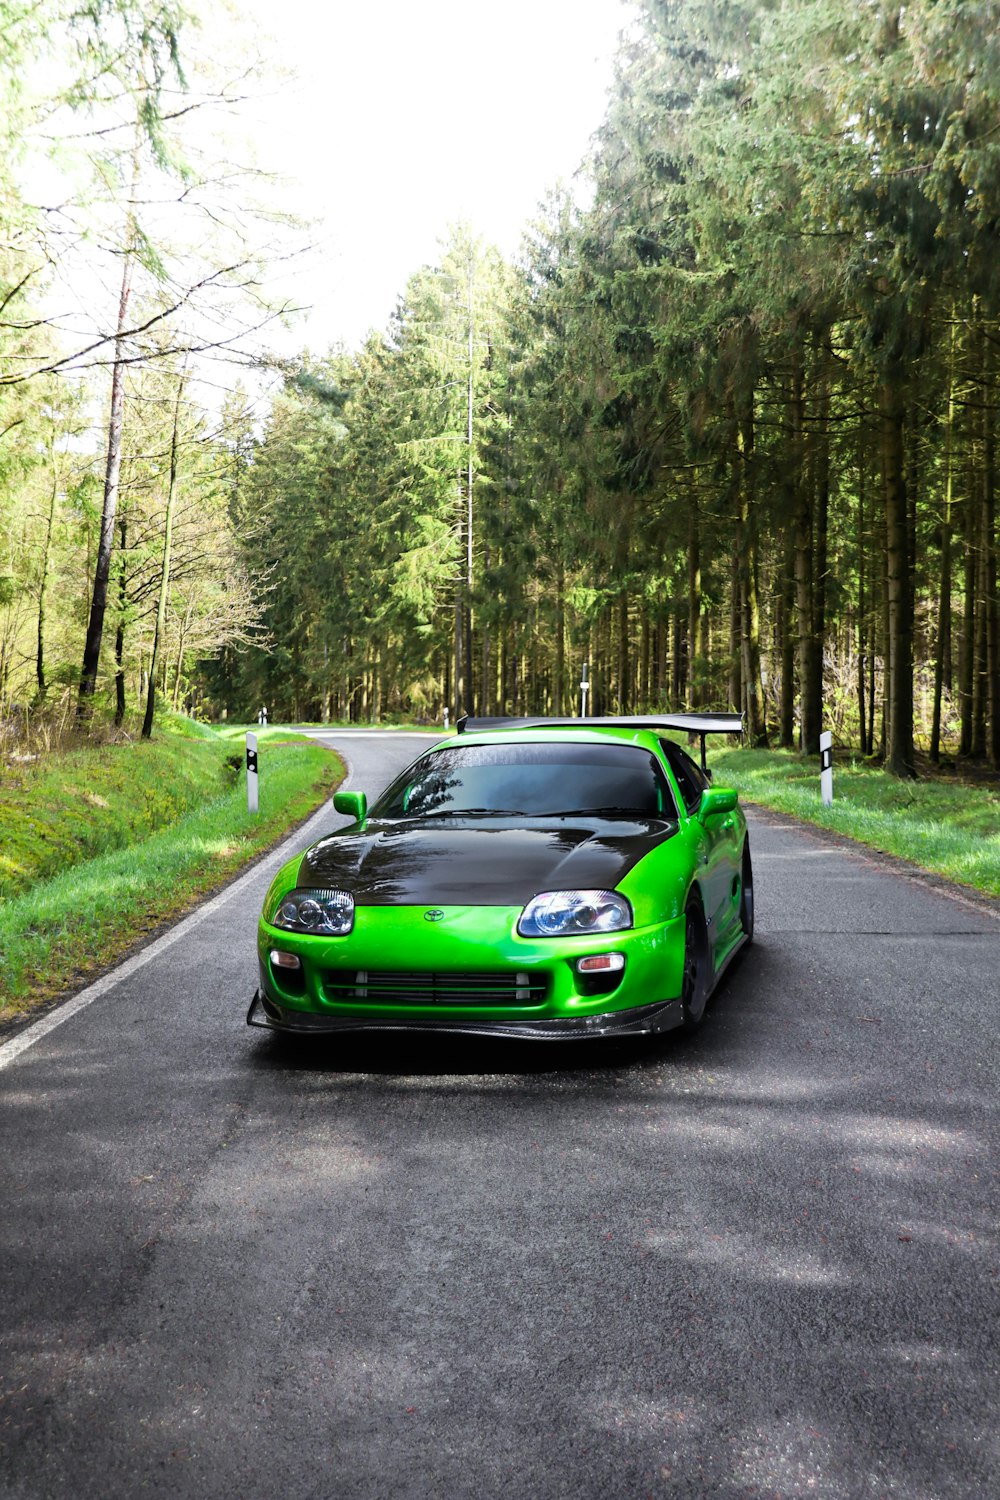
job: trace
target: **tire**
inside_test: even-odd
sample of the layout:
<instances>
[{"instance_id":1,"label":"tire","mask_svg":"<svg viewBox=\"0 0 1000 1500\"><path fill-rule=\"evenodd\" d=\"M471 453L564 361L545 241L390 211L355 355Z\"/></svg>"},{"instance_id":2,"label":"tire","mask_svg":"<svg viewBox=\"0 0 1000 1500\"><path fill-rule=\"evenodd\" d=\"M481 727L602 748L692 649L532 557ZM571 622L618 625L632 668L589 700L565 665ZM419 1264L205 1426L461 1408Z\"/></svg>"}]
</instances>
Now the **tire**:
<instances>
[{"instance_id":1,"label":"tire","mask_svg":"<svg viewBox=\"0 0 1000 1500\"><path fill-rule=\"evenodd\" d=\"M691 894L685 909L685 953L681 1001L683 1015L682 1028L685 1033L692 1034L699 1029L704 1017L710 986L710 959L707 933L701 901L697 895Z\"/></svg>"},{"instance_id":2,"label":"tire","mask_svg":"<svg viewBox=\"0 0 1000 1500\"><path fill-rule=\"evenodd\" d=\"M744 846L741 875L741 892L739 913L740 923L744 933L746 945L753 941L754 931L754 896L752 863L748 838Z\"/></svg>"}]
</instances>

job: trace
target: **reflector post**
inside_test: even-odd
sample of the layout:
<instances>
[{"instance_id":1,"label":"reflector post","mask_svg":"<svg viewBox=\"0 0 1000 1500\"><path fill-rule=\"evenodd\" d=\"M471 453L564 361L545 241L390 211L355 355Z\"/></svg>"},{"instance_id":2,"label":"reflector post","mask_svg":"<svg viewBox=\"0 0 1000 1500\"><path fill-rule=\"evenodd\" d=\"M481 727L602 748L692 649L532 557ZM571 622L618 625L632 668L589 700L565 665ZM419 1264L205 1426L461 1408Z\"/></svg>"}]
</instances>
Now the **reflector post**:
<instances>
[{"instance_id":1,"label":"reflector post","mask_svg":"<svg viewBox=\"0 0 1000 1500\"><path fill-rule=\"evenodd\" d=\"M246 764L248 809L249 813L254 814L258 813L259 803L258 744L257 736L249 731L246 735Z\"/></svg>"},{"instance_id":2,"label":"reflector post","mask_svg":"<svg viewBox=\"0 0 1000 1500\"><path fill-rule=\"evenodd\" d=\"M832 806L833 800L833 776L832 735L831 731L823 731L819 737L820 761L821 800L824 806Z\"/></svg>"}]
</instances>

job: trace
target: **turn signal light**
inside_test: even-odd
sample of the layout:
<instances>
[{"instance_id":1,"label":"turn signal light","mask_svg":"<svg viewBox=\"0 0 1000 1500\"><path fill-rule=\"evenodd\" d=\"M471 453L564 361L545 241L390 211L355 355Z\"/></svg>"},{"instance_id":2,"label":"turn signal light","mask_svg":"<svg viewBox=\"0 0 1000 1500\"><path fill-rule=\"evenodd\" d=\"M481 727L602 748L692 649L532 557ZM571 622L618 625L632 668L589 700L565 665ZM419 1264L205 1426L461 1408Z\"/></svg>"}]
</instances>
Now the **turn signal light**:
<instances>
[{"instance_id":1,"label":"turn signal light","mask_svg":"<svg viewBox=\"0 0 1000 1500\"><path fill-rule=\"evenodd\" d=\"M605 953L607 954L588 955L577 960L576 968L579 973L609 972L617 972L623 970L625 966L625 956L620 953Z\"/></svg>"},{"instance_id":2,"label":"turn signal light","mask_svg":"<svg viewBox=\"0 0 1000 1500\"><path fill-rule=\"evenodd\" d=\"M301 970L300 958L295 954L271 949L269 956L272 965L277 968L295 971Z\"/></svg>"}]
</instances>

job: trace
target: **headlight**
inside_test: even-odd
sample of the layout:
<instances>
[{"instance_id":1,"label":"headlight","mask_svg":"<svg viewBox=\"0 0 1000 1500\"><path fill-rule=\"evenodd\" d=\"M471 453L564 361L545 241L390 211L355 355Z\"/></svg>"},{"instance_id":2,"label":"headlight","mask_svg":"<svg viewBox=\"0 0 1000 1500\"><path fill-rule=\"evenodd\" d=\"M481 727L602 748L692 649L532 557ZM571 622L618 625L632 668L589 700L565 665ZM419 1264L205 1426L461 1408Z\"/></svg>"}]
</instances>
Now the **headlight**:
<instances>
[{"instance_id":1,"label":"headlight","mask_svg":"<svg viewBox=\"0 0 1000 1500\"><path fill-rule=\"evenodd\" d=\"M522 936L541 937L598 935L631 928L633 924L632 910L628 901L616 892L601 890L543 892L533 898L525 907L518 922L517 930Z\"/></svg>"},{"instance_id":2,"label":"headlight","mask_svg":"<svg viewBox=\"0 0 1000 1500\"><path fill-rule=\"evenodd\" d=\"M267 919L272 925L285 930L325 936L344 936L352 930L354 918L354 899L347 891L332 889L296 889L282 896Z\"/></svg>"}]
</instances>

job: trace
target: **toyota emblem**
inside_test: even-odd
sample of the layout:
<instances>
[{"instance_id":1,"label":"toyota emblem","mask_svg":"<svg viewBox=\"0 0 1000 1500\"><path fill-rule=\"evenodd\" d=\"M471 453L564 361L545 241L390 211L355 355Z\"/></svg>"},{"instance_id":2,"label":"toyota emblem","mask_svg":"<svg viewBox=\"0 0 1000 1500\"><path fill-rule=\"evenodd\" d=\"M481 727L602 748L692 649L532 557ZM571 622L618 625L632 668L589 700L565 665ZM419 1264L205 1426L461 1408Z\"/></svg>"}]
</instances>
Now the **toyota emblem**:
<instances>
[{"instance_id":1,"label":"toyota emblem","mask_svg":"<svg viewBox=\"0 0 1000 1500\"><path fill-rule=\"evenodd\" d=\"M424 915L424 919L431 922L436 922L442 920L444 916L444 911L438 908L425 911Z\"/></svg>"}]
</instances>

